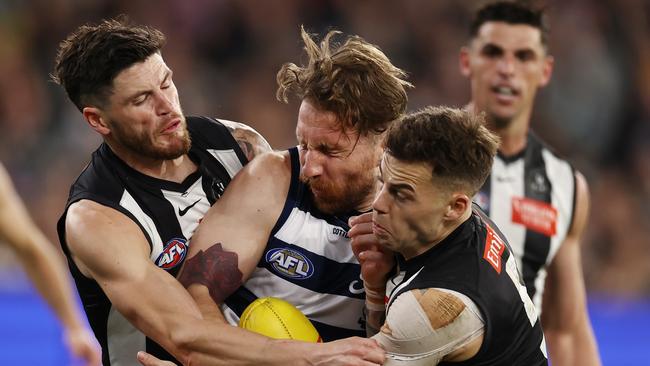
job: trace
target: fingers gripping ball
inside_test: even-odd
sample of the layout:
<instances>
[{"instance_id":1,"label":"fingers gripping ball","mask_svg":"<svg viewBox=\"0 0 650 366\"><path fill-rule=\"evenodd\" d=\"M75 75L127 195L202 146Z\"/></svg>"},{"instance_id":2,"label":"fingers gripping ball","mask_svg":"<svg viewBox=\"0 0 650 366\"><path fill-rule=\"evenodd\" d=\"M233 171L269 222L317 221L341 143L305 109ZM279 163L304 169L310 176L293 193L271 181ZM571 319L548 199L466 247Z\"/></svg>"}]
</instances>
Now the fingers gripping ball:
<instances>
[{"instance_id":1,"label":"fingers gripping ball","mask_svg":"<svg viewBox=\"0 0 650 366\"><path fill-rule=\"evenodd\" d=\"M294 306L288 302L277 298L269 297L264 298L260 298L251 303L244 311L239 322L239 327L276 339L291 339L312 342L320 342L322 341L317 331L307 317L299 310Z\"/></svg>"}]
</instances>

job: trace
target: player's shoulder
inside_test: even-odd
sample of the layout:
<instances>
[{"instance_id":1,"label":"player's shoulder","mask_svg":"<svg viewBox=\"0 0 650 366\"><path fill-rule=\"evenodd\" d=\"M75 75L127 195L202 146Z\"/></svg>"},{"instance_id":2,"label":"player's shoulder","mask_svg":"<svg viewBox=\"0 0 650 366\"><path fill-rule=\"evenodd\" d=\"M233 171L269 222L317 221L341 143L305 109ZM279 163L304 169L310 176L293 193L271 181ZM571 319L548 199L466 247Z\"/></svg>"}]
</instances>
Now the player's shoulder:
<instances>
[{"instance_id":1,"label":"player's shoulder","mask_svg":"<svg viewBox=\"0 0 650 366\"><path fill-rule=\"evenodd\" d=\"M88 228L92 230L96 229L95 225L102 223L109 225L117 224L121 225L130 221L124 214L115 209L94 200L88 199L82 199L75 202L71 203L67 210L66 220L73 228L81 230Z\"/></svg>"},{"instance_id":2,"label":"player's shoulder","mask_svg":"<svg viewBox=\"0 0 650 366\"><path fill-rule=\"evenodd\" d=\"M244 185L250 186L255 189L263 185L277 187L284 189L284 186L288 186L291 178L291 158L288 151L269 151L261 154L257 156L244 167L237 175L230 186L237 187Z\"/></svg>"},{"instance_id":3,"label":"player's shoulder","mask_svg":"<svg viewBox=\"0 0 650 366\"><path fill-rule=\"evenodd\" d=\"M405 315L414 309L420 309L423 313L433 329L442 328L454 322L467 307L466 299L458 293L435 288L429 288L425 289L414 289L401 294L394 302L390 310L396 315L403 312Z\"/></svg>"},{"instance_id":4,"label":"player's shoulder","mask_svg":"<svg viewBox=\"0 0 650 366\"><path fill-rule=\"evenodd\" d=\"M478 349L475 344L470 348L466 347L476 340L479 347L484 331L484 321L476 304L468 297L458 292L439 288L428 288L426 289L415 289L401 293L390 306L385 323L381 331L375 338L389 353L399 353L401 357L408 359L412 357L421 358L425 355L434 365L439 360L452 356L466 359L474 355Z\"/></svg>"}]
</instances>

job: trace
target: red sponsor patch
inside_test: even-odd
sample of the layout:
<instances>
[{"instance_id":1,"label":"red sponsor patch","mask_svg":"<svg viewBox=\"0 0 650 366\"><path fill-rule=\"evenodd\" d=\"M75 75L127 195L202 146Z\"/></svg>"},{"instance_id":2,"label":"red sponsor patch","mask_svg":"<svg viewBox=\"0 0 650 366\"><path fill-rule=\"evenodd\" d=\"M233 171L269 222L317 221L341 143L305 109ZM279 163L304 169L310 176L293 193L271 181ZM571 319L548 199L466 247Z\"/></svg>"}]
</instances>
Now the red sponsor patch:
<instances>
[{"instance_id":1,"label":"red sponsor patch","mask_svg":"<svg viewBox=\"0 0 650 366\"><path fill-rule=\"evenodd\" d=\"M555 207L545 202L527 198L514 197L512 200L512 222L520 224L531 230L538 232L550 237L556 235L557 215L557 211Z\"/></svg>"},{"instance_id":2,"label":"red sponsor patch","mask_svg":"<svg viewBox=\"0 0 650 366\"><path fill-rule=\"evenodd\" d=\"M502 262L501 257L505 249L505 244L495 231L487 224L487 232L484 253L483 257L487 262L491 264L496 271L500 274L501 272Z\"/></svg>"},{"instance_id":3,"label":"red sponsor patch","mask_svg":"<svg viewBox=\"0 0 650 366\"><path fill-rule=\"evenodd\" d=\"M162 252L158 257L155 262L158 267L162 268L167 270L173 268L183 261L187 253L186 239L176 238L169 241L165 246Z\"/></svg>"}]
</instances>

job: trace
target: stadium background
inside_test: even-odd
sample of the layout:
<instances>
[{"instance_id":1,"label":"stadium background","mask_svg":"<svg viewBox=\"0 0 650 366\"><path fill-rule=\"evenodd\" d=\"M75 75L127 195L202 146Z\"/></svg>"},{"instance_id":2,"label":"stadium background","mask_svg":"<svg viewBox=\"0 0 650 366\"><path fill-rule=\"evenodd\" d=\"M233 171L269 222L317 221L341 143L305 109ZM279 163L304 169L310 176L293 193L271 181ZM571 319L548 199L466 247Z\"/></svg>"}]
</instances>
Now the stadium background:
<instances>
[{"instance_id":1,"label":"stadium background","mask_svg":"<svg viewBox=\"0 0 650 366\"><path fill-rule=\"evenodd\" d=\"M469 97L468 82L459 75L457 64L458 49L467 41L468 14L485 1L423 0L393 1L293 0L271 1L187 0L137 1L131 0L0 0L0 160L6 165L37 223L56 243L55 224L63 206L69 186L100 141L58 87L48 80L58 42L77 26L123 13L135 21L160 28L169 38L162 54L173 71L185 113L220 117L248 123L266 136L274 148L283 149L295 144L294 130L298 103L285 105L275 100L275 74L283 62L301 60L300 23L311 32L322 34L332 28L359 35L381 47L396 65L408 71L415 88L410 92L409 110L431 104L464 105ZM605 365L650 365L650 135L650 3L646 0L546 0L551 27L550 48L556 60L552 82L539 96L532 127L588 177L592 195L592 209L587 237L583 245L583 261L591 315ZM65 365L71 362L60 341L60 326L23 276L6 247L0 246L0 365Z\"/></svg>"}]
</instances>

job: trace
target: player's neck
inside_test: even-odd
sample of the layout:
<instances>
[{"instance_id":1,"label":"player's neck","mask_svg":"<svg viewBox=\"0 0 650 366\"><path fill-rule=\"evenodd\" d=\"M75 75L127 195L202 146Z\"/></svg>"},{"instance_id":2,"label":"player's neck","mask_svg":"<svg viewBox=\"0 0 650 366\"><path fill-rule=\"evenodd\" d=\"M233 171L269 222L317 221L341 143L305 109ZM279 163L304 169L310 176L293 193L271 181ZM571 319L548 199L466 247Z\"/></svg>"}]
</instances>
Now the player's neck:
<instances>
[{"instance_id":1,"label":"player's neck","mask_svg":"<svg viewBox=\"0 0 650 366\"><path fill-rule=\"evenodd\" d=\"M512 156L518 154L526 147L529 124L529 116L523 116L515 120L514 120L507 126L496 130L490 122L490 127L500 138L499 152L505 156Z\"/></svg>"},{"instance_id":2,"label":"player's neck","mask_svg":"<svg viewBox=\"0 0 650 366\"><path fill-rule=\"evenodd\" d=\"M500 128L496 128L494 123L487 117L487 124L490 130L498 135L501 140L499 148L500 153L505 156L512 156L517 154L523 150L526 146L528 131L532 109L529 109L513 120L504 127ZM465 108L473 113L479 113L480 109L472 102L469 102Z\"/></svg>"},{"instance_id":3,"label":"player's neck","mask_svg":"<svg viewBox=\"0 0 650 366\"><path fill-rule=\"evenodd\" d=\"M187 176L196 171L197 167L187 154L185 154L175 159L166 160L164 159L156 159L144 157L139 154L123 149L117 148L109 144L114 153L128 165L132 168L143 174L156 178L179 183L183 182Z\"/></svg>"}]
</instances>

